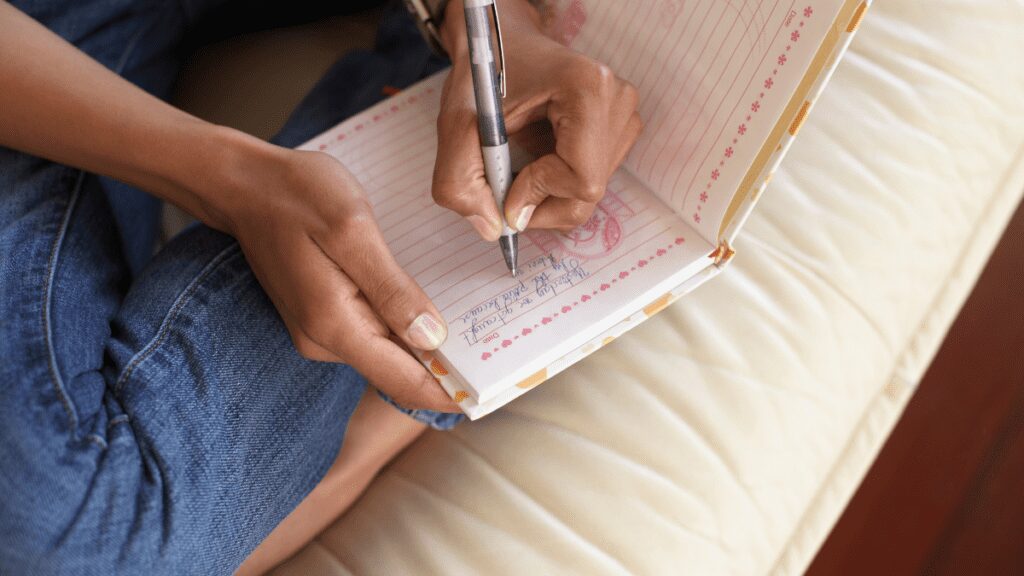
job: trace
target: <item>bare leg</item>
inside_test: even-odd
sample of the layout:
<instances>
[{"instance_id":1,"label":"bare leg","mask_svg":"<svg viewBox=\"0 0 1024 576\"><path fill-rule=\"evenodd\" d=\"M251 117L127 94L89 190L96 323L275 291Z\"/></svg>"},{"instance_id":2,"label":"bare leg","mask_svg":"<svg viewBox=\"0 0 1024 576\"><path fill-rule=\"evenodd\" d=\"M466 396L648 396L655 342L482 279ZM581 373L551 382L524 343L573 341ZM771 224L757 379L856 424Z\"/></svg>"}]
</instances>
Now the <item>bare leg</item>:
<instances>
[{"instance_id":1,"label":"bare leg","mask_svg":"<svg viewBox=\"0 0 1024 576\"><path fill-rule=\"evenodd\" d=\"M236 576L246 576L262 574L294 554L343 513L367 487L379 470L426 430L426 426L401 413L382 400L371 388L367 388L349 422L342 446L334 463L320 483L271 533L250 555L236 572Z\"/></svg>"}]
</instances>

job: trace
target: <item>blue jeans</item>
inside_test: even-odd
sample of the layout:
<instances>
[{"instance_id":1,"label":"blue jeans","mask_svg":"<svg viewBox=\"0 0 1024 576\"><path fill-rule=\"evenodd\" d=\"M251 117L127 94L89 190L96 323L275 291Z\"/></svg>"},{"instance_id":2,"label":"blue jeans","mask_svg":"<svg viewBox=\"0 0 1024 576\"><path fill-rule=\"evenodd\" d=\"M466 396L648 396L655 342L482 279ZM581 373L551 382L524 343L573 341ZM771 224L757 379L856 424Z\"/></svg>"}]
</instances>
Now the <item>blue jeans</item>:
<instances>
[{"instance_id":1,"label":"blue jeans","mask_svg":"<svg viewBox=\"0 0 1024 576\"><path fill-rule=\"evenodd\" d=\"M303 360L295 351L287 332L233 239L203 226L190 227L153 256L160 205L155 199L123 184L0 147L0 439L0 574L113 574L118 573L229 574L316 485L337 455L348 421L367 383L349 366ZM167 97L178 72L177 52L187 32L215 1L97 0L27 0L13 3L116 72L155 95ZM394 13L383 22L376 51L343 58L310 93L275 141L292 147L381 98L384 84L402 88L445 64L428 53L408 19ZM414 416L440 429L453 427L462 416L419 411Z\"/></svg>"}]
</instances>

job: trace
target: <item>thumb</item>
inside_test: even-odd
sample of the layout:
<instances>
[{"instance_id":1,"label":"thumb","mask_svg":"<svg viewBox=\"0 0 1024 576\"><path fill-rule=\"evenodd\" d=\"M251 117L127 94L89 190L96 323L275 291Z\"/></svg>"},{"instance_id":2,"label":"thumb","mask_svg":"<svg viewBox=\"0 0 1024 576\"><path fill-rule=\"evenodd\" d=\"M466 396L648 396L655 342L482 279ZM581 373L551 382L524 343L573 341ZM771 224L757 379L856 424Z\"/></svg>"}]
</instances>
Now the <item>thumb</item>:
<instances>
[{"instance_id":1,"label":"thumb","mask_svg":"<svg viewBox=\"0 0 1024 576\"><path fill-rule=\"evenodd\" d=\"M454 70L449 77L437 122L438 146L432 185L432 192L435 202L467 218L482 238L488 241L497 241L502 229L500 214L486 179L477 126L477 118L472 100L449 94L455 89L452 78L457 75Z\"/></svg>"},{"instance_id":2,"label":"thumb","mask_svg":"<svg viewBox=\"0 0 1024 576\"><path fill-rule=\"evenodd\" d=\"M414 279L397 263L387 246L379 229L374 223L370 223L357 234L349 235L339 247L343 256L333 260L341 265L347 276L354 282L375 312L394 334L398 335L408 346L422 350L437 349L447 339L447 326L438 310Z\"/></svg>"}]
</instances>

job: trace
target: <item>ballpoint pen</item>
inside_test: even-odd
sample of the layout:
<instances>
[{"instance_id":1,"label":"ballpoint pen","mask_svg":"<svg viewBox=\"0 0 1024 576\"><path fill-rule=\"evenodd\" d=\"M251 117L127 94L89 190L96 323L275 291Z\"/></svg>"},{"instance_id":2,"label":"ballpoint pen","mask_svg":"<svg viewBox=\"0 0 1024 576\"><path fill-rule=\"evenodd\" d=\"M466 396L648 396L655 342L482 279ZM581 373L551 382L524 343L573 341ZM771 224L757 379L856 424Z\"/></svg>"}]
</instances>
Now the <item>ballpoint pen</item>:
<instances>
[{"instance_id":1,"label":"ballpoint pen","mask_svg":"<svg viewBox=\"0 0 1024 576\"><path fill-rule=\"evenodd\" d=\"M504 203L513 178L508 142L501 99L506 95L505 61L499 20L495 0L465 0L464 9L481 147L486 178L501 214L503 230L499 242L506 263L513 276L517 275L518 235L508 224L504 216ZM491 14L493 18L501 69L497 71L492 41Z\"/></svg>"}]
</instances>

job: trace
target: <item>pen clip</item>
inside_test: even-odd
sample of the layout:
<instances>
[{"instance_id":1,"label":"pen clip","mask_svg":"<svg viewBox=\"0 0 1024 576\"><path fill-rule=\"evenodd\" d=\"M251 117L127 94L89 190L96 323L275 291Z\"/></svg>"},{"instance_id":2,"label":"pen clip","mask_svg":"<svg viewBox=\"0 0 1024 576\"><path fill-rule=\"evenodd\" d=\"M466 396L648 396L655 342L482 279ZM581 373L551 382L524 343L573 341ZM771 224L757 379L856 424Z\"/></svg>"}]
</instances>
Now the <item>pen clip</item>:
<instances>
[{"instance_id":1,"label":"pen clip","mask_svg":"<svg viewBox=\"0 0 1024 576\"><path fill-rule=\"evenodd\" d=\"M496 1L490 3L495 24L495 28L499 55L500 69L498 73L499 77L499 86L501 97L505 98L507 93L506 80L506 65L501 28Z\"/></svg>"}]
</instances>

